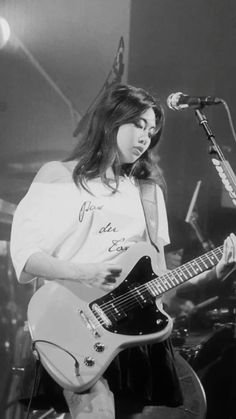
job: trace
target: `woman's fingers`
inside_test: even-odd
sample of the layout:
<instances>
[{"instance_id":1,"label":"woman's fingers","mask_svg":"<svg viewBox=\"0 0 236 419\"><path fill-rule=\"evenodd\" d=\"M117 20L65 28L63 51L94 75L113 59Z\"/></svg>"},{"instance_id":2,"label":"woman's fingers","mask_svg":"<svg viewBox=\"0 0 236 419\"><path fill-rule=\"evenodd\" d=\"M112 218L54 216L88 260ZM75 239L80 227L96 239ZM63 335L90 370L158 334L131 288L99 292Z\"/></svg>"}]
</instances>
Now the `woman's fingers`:
<instances>
[{"instance_id":1,"label":"woman's fingers","mask_svg":"<svg viewBox=\"0 0 236 419\"><path fill-rule=\"evenodd\" d=\"M101 287L106 290L110 290L116 287L117 285L117 280L119 277L122 271L121 267L112 265L113 266L107 266L106 269L106 273L101 283Z\"/></svg>"},{"instance_id":2,"label":"woman's fingers","mask_svg":"<svg viewBox=\"0 0 236 419\"><path fill-rule=\"evenodd\" d=\"M224 279L235 269L236 265L236 237L234 233L232 233L224 240L223 253L221 260L219 262L216 267L216 274L217 278L222 279Z\"/></svg>"},{"instance_id":3,"label":"woman's fingers","mask_svg":"<svg viewBox=\"0 0 236 419\"><path fill-rule=\"evenodd\" d=\"M236 237L234 233L231 233L226 239L224 242L224 250L223 248L224 256L224 260L226 264L231 264L236 262Z\"/></svg>"}]
</instances>

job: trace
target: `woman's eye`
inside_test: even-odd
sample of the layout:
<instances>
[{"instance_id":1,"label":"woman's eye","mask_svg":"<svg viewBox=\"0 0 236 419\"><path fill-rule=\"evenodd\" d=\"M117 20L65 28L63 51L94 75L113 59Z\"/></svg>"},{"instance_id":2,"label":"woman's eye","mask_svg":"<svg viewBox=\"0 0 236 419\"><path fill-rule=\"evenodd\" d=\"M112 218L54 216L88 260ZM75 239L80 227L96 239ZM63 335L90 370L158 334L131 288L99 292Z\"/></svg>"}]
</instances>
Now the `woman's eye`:
<instances>
[{"instance_id":1,"label":"woman's eye","mask_svg":"<svg viewBox=\"0 0 236 419\"><path fill-rule=\"evenodd\" d=\"M156 132L154 129L150 131L149 131L148 135L150 139L152 139Z\"/></svg>"},{"instance_id":2,"label":"woman's eye","mask_svg":"<svg viewBox=\"0 0 236 419\"><path fill-rule=\"evenodd\" d=\"M136 121L135 123L134 121L134 125L139 128L143 130L145 129L145 124L140 121Z\"/></svg>"},{"instance_id":3,"label":"woman's eye","mask_svg":"<svg viewBox=\"0 0 236 419\"><path fill-rule=\"evenodd\" d=\"M144 121L140 120L136 121L134 123L135 126L143 131L144 131L148 128L147 127ZM148 132L148 136L151 140L152 138L155 134L156 133L156 129L155 128L151 128Z\"/></svg>"}]
</instances>

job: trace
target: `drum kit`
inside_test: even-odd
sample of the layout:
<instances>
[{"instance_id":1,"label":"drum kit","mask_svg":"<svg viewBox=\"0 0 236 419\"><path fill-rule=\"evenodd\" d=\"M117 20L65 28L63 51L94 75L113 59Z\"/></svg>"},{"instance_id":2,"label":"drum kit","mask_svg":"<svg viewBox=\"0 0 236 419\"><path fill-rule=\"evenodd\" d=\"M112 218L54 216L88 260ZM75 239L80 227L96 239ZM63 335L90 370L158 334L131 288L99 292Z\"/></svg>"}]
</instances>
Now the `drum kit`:
<instances>
[{"instance_id":1,"label":"drum kit","mask_svg":"<svg viewBox=\"0 0 236 419\"><path fill-rule=\"evenodd\" d=\"M222 302L219 297L211 299L204 304L200 304L200 310L202 310L202 306L206 308L208 304L212 307L212 300L217 301L217 308L205 309L201 316L205 321L205 328L197 329L196 323L188 319L187 325L183 320L176 319L175 325L172 335L172 342L176 350L187 362L190 367L197 375L203 388L206 397L207 411L206 415L206 419L232 419L236 417L236 406L235 402L236 382L236 294L234 290L234 281L232 278L232 286L230 295L223 298ZM189 328L192 324L196 327L193 329ZM220 308L220 302L223 304Z\"/></svg>"},{"instance_id":2,"label":"drum kit","mask_svg":"<svg viewBox=\"0 0 236 419\"><path fill-rule=\"evenodd\" d=\"M200 400L205 396L206 403L206 407L205 411L201 411L199 418L206 419L232 419L236 418L236 274L234 270L227 279L227 287L222 294L205 300L196 305L193 310L183 317L175 318L172 336L172 342L175 349L182 358L185 359L190 369L199 379L200 386L199 390ZM198 181L191 200L185 221L190 224L195 233L196 238L204 251L209 251L215 247L212 241L205 237L201 230L198 221L199 216L196 210L196 203L202 181ZM203 392L201 395L200 388L202 388ZM192 300L190 294L188 299ZM236 191L236 183L234 185Z\"/></svg>"}]
</instances>

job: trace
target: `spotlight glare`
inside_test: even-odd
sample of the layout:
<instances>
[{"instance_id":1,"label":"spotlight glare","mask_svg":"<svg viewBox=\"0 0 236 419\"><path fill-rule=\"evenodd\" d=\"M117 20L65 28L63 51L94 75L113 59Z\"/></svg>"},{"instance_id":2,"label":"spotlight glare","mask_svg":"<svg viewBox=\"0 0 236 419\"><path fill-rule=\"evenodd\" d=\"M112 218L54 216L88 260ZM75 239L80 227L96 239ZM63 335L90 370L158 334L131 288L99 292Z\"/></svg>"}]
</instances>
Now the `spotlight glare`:
<instances>
[{"instance_id":1,"label":"spotlight glare","mask_svg":"<svg viewBox=\"0 0 236 419\"><path fill-rule=\"evenodd\" d=\"M4 47L8 41L10 37L10 27L8 23L5 18L0 17L0 49Z\"/></svg>"}]
</instances>

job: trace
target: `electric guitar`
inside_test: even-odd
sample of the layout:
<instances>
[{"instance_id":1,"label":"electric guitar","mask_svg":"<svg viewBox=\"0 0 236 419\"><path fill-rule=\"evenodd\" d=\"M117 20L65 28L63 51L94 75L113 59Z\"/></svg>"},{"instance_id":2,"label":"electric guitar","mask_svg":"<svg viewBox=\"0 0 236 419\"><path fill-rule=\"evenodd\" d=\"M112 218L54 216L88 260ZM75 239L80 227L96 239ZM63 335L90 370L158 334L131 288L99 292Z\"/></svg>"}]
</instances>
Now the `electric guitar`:
<instances>
[{"instance_id":1,"label":"electric guitar","mask_svg":"<svg viewBox=\"0 0 236 419\"><path fill-rule=\"evenodd\" d=\"M77 392L82 392L88 389L99 379L116 355L127 347L162 341L168 337L172 330L172 320L163 309L160 297L171 289L187 281L202 272L216 265L222 256L223 246L217 248L177 268L162 275L158 276L156 264L156 250L146 243L138 243L124 253L120 283L115 289L108 293L94 287L89 287L70 280L59 280L51 281L42 286L31 298L28 308L28 322L34 348L45 368L55 381L64 388Z\"/></svg>"}]
</instances>

